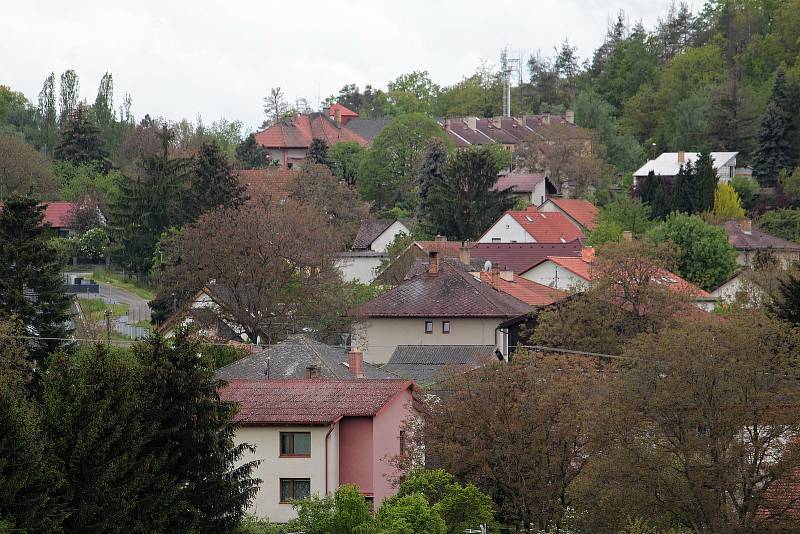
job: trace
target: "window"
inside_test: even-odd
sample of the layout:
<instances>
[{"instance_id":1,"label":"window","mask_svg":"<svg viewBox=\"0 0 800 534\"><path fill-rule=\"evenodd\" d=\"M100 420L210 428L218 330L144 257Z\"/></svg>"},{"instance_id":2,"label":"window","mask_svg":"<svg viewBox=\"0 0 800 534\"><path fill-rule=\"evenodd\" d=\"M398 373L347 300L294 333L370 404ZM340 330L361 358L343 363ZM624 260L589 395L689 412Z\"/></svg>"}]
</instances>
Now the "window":
<instances>
[{"instance_id":1,"label":"window","mask_svg":"<svg viewBox=\"0 0 800 534\"><path fill-rule=\"evenodd\" d=\"M450 321L443 321L442 324L442 333L445 334L449 334L450 332Z\"/></svg>"},{"instance_id":2,"label":"window","mask_svg":"<svg viewBox=\"0 0 800 534\"><path fill-rule=\"evenodd\" d=\"M501 242L501 238L491 238L491 242L495 242L497 243Z\"/></svg>"},{"instance_id":3,"label":"window","mask_svg":"<svg viewBox=\"0 0 800 534\"><path fill-rule=\"evenodd\" d=\"M433 332L433 321L425 321L425 333L428 334L432 334Z\"/></svg>"},{"instance_id":4,"label":"window","mask_svg":"<svg viewBox=\"0 0 800 534\"><path fill-rule=\"evenodd\" d=\"M301 500L310 496L310 479L290 479L280 478L280 503L288 503L294 500Z\"/></svg>"},{"instance_id":5,"label":"window","mask_svg":"<svg viewBox=\"0 0 800 534\"><path fill-rule=\"evenodd\" d=\"M374 511L374 496L367 496L365 495L364 497L369 511Z\"/></svg>"},{"instance_id":6,"label":"window","mask_svg":"<svg viewBox=\"0 0 800 534\"><path fill-rule=\"evenodd\" d=\"M311 453L311 436L310 432L280 432L280 456L297 457L310 457Z\"/></svg>"}]
</instances>

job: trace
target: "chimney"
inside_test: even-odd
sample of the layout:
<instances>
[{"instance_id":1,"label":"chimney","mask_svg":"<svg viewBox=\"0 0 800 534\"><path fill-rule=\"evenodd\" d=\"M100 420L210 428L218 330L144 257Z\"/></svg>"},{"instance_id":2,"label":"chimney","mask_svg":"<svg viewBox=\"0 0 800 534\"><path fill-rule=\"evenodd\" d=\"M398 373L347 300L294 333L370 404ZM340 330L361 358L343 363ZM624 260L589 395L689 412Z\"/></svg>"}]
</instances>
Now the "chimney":
<instances>
[{"instance_id":1,"label":"chimney","mask_svg":"<svg viewBox=\"0 0 800 534\"><path fill-rule=\"evenodd\" d=\"M493 264L491 272L491 285L496 288L498 287L501 276L500 268L498 264Z\"/></svg>"},{"instance_id":2,"label":"chimney","mask_svg":"<svg viewBox=\"0 0 800 534\"><path fill-rule=\"evenodd\" d=\"M471 116L465 119L467 125L472 131L476 130L477 126L477 117Z\"/></svg>"},{"instance_id":3,"label":"chimney","mask_svg":"<svg viewBox=\"0 0 800 534\"><path fill-rule=\"evenodd\" d=\"M633 236L632 231L626 230L622 232L622 234L623 240L629 242L633 240Z\"/></svg>"},{"instance_id":4,"label":"chimney","mask_svg":"<svg viewBox=\"0 0 800 534\"><path fill-rule=\"evenodd\" d=\"M513 282L514 280L514 272L510 270L509 271L506 266L506 268L499 273L501 279L506 281L509 282Z\"/></svg>"},{"instance_id":5,"label":"chimney","mask_svg":"<svg viewBox=\"0 0 800 534\"><path fill-rule=\"evenodd\" d=\"M444 128L447 130L451 130L451 127L452 123L450 118L446 118L444 121Z\"/></svg>"},{"instance_id":6,"label":"chimney","mask_svg":"<svg viewBox=\"0 0 800 534\"><path fill-rule=\"evenodd\" d=\"M348 361L349 369L355 378L363 378L363 352L355 349L348 352Z\"/></svg>"},{"instance_id":7,"label":"chimney","mask_svg":"<svg viewBox=\"0 0 800 534\"><path fill-rule=\"evenodd\" d=\"M428 254L429 258L428 273L433 274L437 274L439 271L439 254L438 250L431 250Z\"/></svg>"},{"instance_id":8,"label":"chimney","mask_svg":"<svg viewBox=\"0 0 800 534\"><path fill-rule=\"evenodd\" d=\"M321 378L321 371L319 367L315 365L312 365L305 368L305 379L314 379Z\"/></svg>"},{"instance_id":9,"label":"chimney","mask_svg":"<svg viewBox=\"0 0 800 534\"><path fill-rule=\"evenodd\" d=\"M490 120L493 127L499 129L503 128L502 127L502 117L492 117Z\"/></svg>"},{"instance_id":10,"label":"chimney","mask_svg":"<svg viewBox=\"0 0 800 534\"><path fill-rule=\"evenodd\" d=\"M679 166L680 165L684 165L685 163L685 151L683 150L679 150L677 157Z\"/></svg>"},{"instance_id":11,"label":"chimney","mask_svg":"<svg viewBox=\"0 0 800 534\"><path fill-rule=\"evenodd\" d=\"M471 255L469 245L469 241L464 241L461 245L459 251L459 258L461 262L465 265L469 266L471 263Z\"/></svg>"},{"instance_id":12,"label":"chimney","mask_svg":"<svg viewBox=\"0 0 800 534\"><path fill-rule=\"evenodd\" d=\"M581 259L585 262L592 262L594 258L595 254L595 248L586 246L581 248Z\"/></svg>"},{"instance_id":13,"label":"chimney","mask_svg":"<svg viewBox=\"0 0 800 534\"><path fill-rule=\"evenodd\" d=\"M750 219L745 219L741 221L740 222L740 228L742 232L748 235L752 235L752 220Z\"/></svg>"},{"instance_id":14,"label":"chimney","mask_svg":"<svg viewBox=\"0 0 800 534\"><path fill-rule=\"evenodd\" d=\"M542 124L549 125L550 123L550 114L548 113L544 113L541 118Z\"/></svg>"},{"instance_id":15,"label":"chimney","mask_svg":"<svg viewBox=\"0 0 800 534\"><path fill-rule=\"evenodd\" d=\"M565 118L566 122L570 124L574 124L575 120L574 111L570 109L567 109L565 113Z\"/></svg>"},{"instance_id":16,"label":"chimney","mask_svg":"<svg viewBox=\"0 0 800 534\"><path fill-rule=\"evenodd\" d=\"M341 108L337 106L335 110L334 121L335 122L337 126L341 126Z\"/></svg>"},{"instance_id":17,"label":"chimney","mask_svg":"<svg viewBox=\"0 0 800 534\"><path fill-rule=\"evenodd\" d=\"M447 237L439 234L438 233L435 237L435 243L446 243L447 241Z\"/></svg>"}]
</instances>

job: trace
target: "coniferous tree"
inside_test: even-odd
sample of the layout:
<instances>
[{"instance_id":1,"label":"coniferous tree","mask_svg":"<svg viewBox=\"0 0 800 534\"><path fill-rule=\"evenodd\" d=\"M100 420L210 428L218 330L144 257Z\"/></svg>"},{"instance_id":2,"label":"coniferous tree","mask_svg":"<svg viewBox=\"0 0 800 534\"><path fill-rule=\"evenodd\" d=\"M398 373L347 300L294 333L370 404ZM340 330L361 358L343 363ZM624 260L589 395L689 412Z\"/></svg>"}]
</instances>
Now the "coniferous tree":
<instances>
[{"instance_id":1,"label":"coniferous tree","mask_svg":"<svg viewBox=\"0 0 800 534\"><path fill-rule=\"evenodd\" d=\"M800 325L800 276L796 273L792 273L784 280L780 280L778 291L779 295L770 306L770 310L779 318L783 320L796 325Z\"/></svg>"},{"instance_id":2,"label":"coniferous tree","mask_svg":"<svg viewBox=\"0 0 800 534\"><path fill-rule=\"evenodd\" d=\"M9 381L6 375L0 375L0 527L4 520L12 532L59 532L65 510L57 497L63 483L58 468L46 448L46 438L42 432L39 415L33 403L27 399L23 388Z\"/></svg>"},{"instance_id":3,"label":"coniferous tree","mask_svg":"<svg viewBox=\"0 0 800 534\"><path fill-rule=\"evenodd\" d=\"M236 177L225 153L221 151L218 145L212 142L202 144L195 159L188 205L184 208L193 221L202 213L218 206L234 206L239 205L244 201L246 189Z\"/></svg>"},{"instance_id":4,"label":"coniferous tree","mask_svg":"<svg viewBox=\"0 0 800 534\"><path fill-rule=\"evenodd\" d=\"M438 138L432 138L429 147L421 165L419 179L420 214L422 218L428 218L431 212L431 208L428 203L428 196L431 189L435 183L439 183L443 180L447 164L447 149L443 141Z\"/></svg>"},{"instance_id":5,"label":"coniferous tree","mask_svg":"<svg viewBox=\"0 0 800 534\"><path fill-rule=\"evenodd\" d=\"M329 147L327 143L324 139L314 138L312 141L307 153L306 160L311 163L324 165L330 168L331 166L331 162L328 156L328 151Z\"/></svg>"},{"instance_id":6,"label":"coniferous tree","mask_svg":"<svg viewBox=\"0 0 800 534\"><path fill-rule=\"evenodd\" d=\"M19 321L34 338L31 343L30 358L37 367L42 363L46 354L63 343L59 340L67 337L70 301L64 292L64 281L56 254L49 244L48 228L42 225L43 209L34 198L13 196L6 200L0 215L0 319Z\"/></svg>"},{"instance_id":7,"label":"coniferous tree","mask_svg":"<svg viewBox=\"0 0 800 534\"><path fill-rule=\"evenodd\" d=\"M498 179L498 165L490 148L483 147L456 153L448 164L442 179L431 183L427 195L428 214L426 224L434 233L441 234L457 240L475 239L493 222L514 205L515 199L511 191L497 191L493 189Z\"/></svg>"},{"instance_id":8,"label":"coniferous tree","mask_svg":"<svg viewBox=\"0 0 800 534\"><path fill-rule=\"evenodd\" d=\"M271 166L272 164L267 148L258 144L255 138L255 134L251 133L248 137L237 146L236 153L237 167L244 169L250 169L265 168Z\"/></svg>"},{"instance_id":9,"label":"coniferous tree","mask_svg":"<svg viewBox=\"0 0 800 534\"><path fill-rule=\"evenodd\" d=\"M689 185L691 189L692 203L692 213L700 213L712 210L714 205L714 195L718 180L714 166L709 152L703 152L699 156L694 167L693 175L690 176Z\"/></svg>"},{"instance_id":10,"label":"coniferous tree","mask_svg":"<svg viewBox=\"0 0 800 534\"><path fill-rule=\"evenodd\" d=\"M63 161L69 161L79 165L91 163L97 163L104 172L108 172L111 166L100 132L89 116L87 108L79 105L68 117L62 131L62 140L55 150L55 159Z\"/></svg>"},{"instance_id":11,"label":"coniferous tree","mask_svg":"<svg viewBox=\"0 0 800 534\"><path fill-rule=\"evenodd\" d=\"M642 201L650 206L651 210L651 217L659 219L666 217L672 211L671 188L671 182L668 177L656 176L652 170L644 180L643 180L639 190L639 195Z\"/></svg>"},{"instance_id":12,"label":"coniferous tree","mask_svg":"<svg viewBox=\"0 0 800 534\"><path fill-rule=\"evenodd\" d=\"M247 444L233 445L235 405L221 401L217 392L220 382L214 378L214 371L197 357L201 347L197 341L190 339L189 330L180 330L170 344L159 338L153 338L136 348L138 358L145 366L145 380L153 402L149 419L156 422L158 430L152 447L164 451L164 473L179 484L181 505L173 510L168 531L223 533L234 531L257 489L258 480L251 479L250 474L256 463L250 462L235 466L246 450L253 450Z\"/></svg>"},{"instance_id":13,"label":"coniferous tree","mask_svg":"<svg viewBox=\"0 0 800 534\"><path fill-rule=\"evenodd\" d=\"M753 161L753 173L761 185L765 187L774 186L777 182L780 171L785 169L792 170L797 160L796 147L795 143L797 132L793 111L796 107L791 102L783 71L779 71L776 78L771 95L764 113L761 119L761 126L757 136L758 146Z\"/></svg>"},{"instance_id":14,"label":"coniferous tree","mask_svg":"<svg viewBox=\"0 0 800 534\"><path fill-rule=\"evenodd\" d=\"M691 163L687 163L686 165L681 167L678 173L675 177L672 186L672 211L681 212L689 214L693 213L693 197L691 185L691 181L694 175L694 169Z\"/></svg>"}]
</instances>

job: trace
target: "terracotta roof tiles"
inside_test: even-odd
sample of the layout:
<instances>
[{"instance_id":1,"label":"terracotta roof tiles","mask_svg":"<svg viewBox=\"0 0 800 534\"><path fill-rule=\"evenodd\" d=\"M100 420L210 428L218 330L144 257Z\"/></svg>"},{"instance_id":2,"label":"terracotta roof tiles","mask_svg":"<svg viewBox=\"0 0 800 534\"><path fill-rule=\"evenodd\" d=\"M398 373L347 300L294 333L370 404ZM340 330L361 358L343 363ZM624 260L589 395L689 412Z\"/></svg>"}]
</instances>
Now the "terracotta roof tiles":
<instances>
[{"instance_id":1,"label":"terracotta roof tiles","mask_svg":"<svg viewBox=\"0 0 800 534\"><path fill-rule=\"evenodd\" d=\"M551 202L565 213L584 227L590 230L594 229L597 225L597 217L599 213L599 209L591 202L587 200L579 199L549 198L548 201Z\"/></svg>"}]
</instances>

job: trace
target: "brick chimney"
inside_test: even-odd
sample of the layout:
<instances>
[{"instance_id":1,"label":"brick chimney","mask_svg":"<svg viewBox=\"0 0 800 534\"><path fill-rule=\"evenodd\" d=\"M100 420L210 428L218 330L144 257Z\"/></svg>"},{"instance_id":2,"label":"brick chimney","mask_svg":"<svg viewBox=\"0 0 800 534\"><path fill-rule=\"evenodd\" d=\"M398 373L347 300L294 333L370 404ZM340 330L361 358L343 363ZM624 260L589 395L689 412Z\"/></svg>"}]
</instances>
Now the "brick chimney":
<instances>
[{"instance_id":1,"label":"brick chimney","mask_svg":"<svg viewBox=\"0 0 800 534\"><path fill-rule=\"evenodd\" d=\"M462 264L469 266L471 263L471 255L469 245L469 241L464 241L461 245L459 251L459 258Z\"/></svg>"},{"instance_id":2,"label":"brick chimney","mask_svg":"<svg viewBox=\"0 0 800 534\"><path fill-rule=\"evenodd\" d=\"M500 268L498 264L493 264L491 271L491 285L496 288L499 286L499 282L501 278L501 273Z\"/></svg>"},{"instance_id":3,"label":"brick chimney","mask_svg":"<svg viewBox=\"0 0 800 534\"><path fill-rule=\"evenodd\" d=\"M476 130L477 126L477 117L471 116L465 119L467 125L472 131Z\"/></svg>"},{"instance_id":4,"label":"brick chimney","mask_svg":"<svg viewBox=\"0 0 800 534\"><path fill-rule=\"evenodd\" d=\"M447 241L447 237L439 234L440 235L436 235L434 239L436 243L446 243Z\"/></svg>"},{"instance_id":5,"label":"brick chimney","mask_svg":"<svg viewBox=\"0 0 800 534\"><path fill-rule=\"evenodd\" d=\"M633 240L633 236L632 231L626 230L622 232L622 234L623 240L629 242Z\"/></svg>"},{"instance_id":6,"label":"brick chimney","mask_svg":"<svg viewBox=\"0 0 800 534\"><path fill-rule=\"evenodd\" d=\"M490 120L493 127L499 129L503 128L502 127L502 117L492 117Z\"/></svg>"},{"instance_id":7,"label":"brick chimney","mask_svg":"<svg viewBox=\"0 0 800 534\"><path fill-rule=\"evenodd\" d=\"M543 125L548 125L550 124L550 120L551 118L549 113L545 113L544 115L543 113L541 120Z\"/></svg>"},{"instance_id":8,"label":"brick chimney","mask_svg":"<svg viewBox=\"0 0 800 534\"><path fill-rule=\"evenodd\" d=\"M321 378L321 369L315 365L311 365L305 368L305 379L312 379Z\"/></svg>"},{"instance_id":9,"label":"brick chimney","mask_svg":"<svg viewBox=\"0 0 800 534\"><path fill-rule=\"evenodd\" d=\"M684 165L685 163L685 151L683 150L679 150L678 153L677 158L679 166L680 165Z\"/></svg>"},{"instance_id":10,"label":"brick chimney","mask_svg":"<svg viewBox=\"0 0 800 534\"><path fill-rule=\"evenodd\" d=\"M740 228L742 232L748 235L752 235L752 221L749 219L745 219L740 222Z\"/></svg>"},{"instance_id":11,"label":"brick chimney","mask_svg":"<svg viewBox=\"0 0 800 534\"><path fill-rule=\"evenodd\" d=\"M337 126L341 126L342 117L341 116L341 108L337 106L335 109L334 118L334 122L335 122Z\"/></svg>"},{"instance_id":12,"label":"brick chimney","mask_svg":"<svg viewBox=\"0 0 800 534\"><path fill-rule=\"evenodd\" d=\"M568 108L565 112L565 121L570 124L574 124L575 122L575 118L574 111Z\"/></svg>"},{"instance_id":13,"label":"brick chimney","mask_svg":"<svg viewBox=\"0 0 800 534\"><path fill-rule=\"evenodd\" d=\"M514 280L514 272L506 267L502 270L501 270L499 274L501 279L506 281L509 282L513 282Z\"/></svg>"},{"instance_id":14,"label":"brick chimney","mask_svg":"<svg viewBox=\"0 0 800 534\"><path fill-rule=\"evenodd\" d=\"M348 361L349 369L355 378L363 378L363 352L355 349L348 352Z\"/></svg>"},{"instance_id":15,"label":"brick chimney","mask_svg":"<svg viewBox=\"0 0 800 534\"><path fill-rule=\"evenodd\" d=\"M428 252L429 260L428 269L428 273L433 274L438 274L440 265L439 264L439 254L438 250L432 250Z\"/></svg>"},{"instance_id":16,"label":"brick chimney","mask_svg":"<svg viewBox=\"0 0 800 534\"><path fill-rule=\"evenodd\" d=\"M581 257L584 262L590 262L594 260L595 254L595 248L586 246L581 248Z\"/></svg>"}]
</instances>

